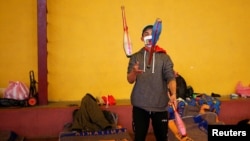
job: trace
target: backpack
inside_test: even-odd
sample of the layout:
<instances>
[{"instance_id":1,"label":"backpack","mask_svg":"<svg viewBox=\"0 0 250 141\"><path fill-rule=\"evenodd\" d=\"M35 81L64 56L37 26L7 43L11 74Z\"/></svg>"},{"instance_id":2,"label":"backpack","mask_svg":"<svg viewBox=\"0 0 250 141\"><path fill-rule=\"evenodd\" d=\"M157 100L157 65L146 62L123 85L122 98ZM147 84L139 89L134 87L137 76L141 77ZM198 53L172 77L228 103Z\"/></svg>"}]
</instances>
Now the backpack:
<instances>
[{"instance_id":1,"label":"backpack","mask_svg":"<svg viewBox=\"0 0 250 141\"><path fill-rule=\"evenodd\" d=\"M179 98L179 97L185 100L187 98L191 98L194 92L192 86L187 85L187 84L184 78L179 74L177 74L176 77L177 91L176 89L177 94L177 98Z\"/></svg>"}]
</instances>

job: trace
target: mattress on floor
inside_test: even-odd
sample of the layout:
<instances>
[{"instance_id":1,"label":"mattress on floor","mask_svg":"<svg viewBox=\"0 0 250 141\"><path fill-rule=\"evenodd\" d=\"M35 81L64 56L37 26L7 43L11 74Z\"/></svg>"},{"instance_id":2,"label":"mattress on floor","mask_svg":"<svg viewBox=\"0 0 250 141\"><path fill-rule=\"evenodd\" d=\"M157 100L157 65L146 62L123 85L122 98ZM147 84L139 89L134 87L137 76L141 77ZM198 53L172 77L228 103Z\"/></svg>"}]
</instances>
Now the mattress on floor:
<instances>
[{"instance_id":1,"label":"mattress on floor","mask_svg":"<svg viewBox=\"0 0 250 141\"><path fill-rule=\"evenodd\" d=\"M69 132L61 132L59 135L59 141L83 141L81 140L88 141L132 141L132 140L126 128L123 128L119 129L112 129L103 131L89 132L73 132L75 131Z\"/></svg>"}]
</instances>

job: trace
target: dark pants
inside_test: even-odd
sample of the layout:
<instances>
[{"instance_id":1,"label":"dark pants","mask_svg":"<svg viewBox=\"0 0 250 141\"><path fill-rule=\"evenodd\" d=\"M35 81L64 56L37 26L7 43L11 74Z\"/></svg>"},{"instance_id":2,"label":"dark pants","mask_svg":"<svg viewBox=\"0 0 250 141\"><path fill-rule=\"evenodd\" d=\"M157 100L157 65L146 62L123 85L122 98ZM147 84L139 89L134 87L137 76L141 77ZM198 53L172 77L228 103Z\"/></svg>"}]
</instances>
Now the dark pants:
<instances>
[{"instance_id":1,"label":"dark pants","mask_svg":"<svg viewBox=\"0 0 250 141\"><path fill-rule=\"evenodd\" d=\"M153 130L157 141L167 141L168 125L168 115L167 111L165 112L152 112L146 111L142 109L137 107L133 107L133 112L132 110L133 116L133 120L132 125L134 133L134 141L145 141L148 131L150 120L151 119Z\"/></svg>"}]
</instances>

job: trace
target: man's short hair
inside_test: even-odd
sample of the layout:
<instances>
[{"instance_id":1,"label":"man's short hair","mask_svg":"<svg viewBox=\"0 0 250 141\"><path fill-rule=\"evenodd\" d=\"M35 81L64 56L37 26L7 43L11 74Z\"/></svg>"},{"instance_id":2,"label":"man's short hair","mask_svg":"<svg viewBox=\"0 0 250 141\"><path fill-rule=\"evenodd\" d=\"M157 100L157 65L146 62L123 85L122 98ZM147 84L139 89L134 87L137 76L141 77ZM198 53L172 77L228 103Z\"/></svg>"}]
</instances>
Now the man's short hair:
<instances>
[{"instance_id":1,"label":"man's short hair","mask_svg":"<svg viewBox=\"0 0 250 141\"><path fill-rule=\"evenodd\" d=\"M144 32L149 29L153 29L153 25L148 25L144 27L142 31L142 36Z\"/></svg>"}]
</instances>

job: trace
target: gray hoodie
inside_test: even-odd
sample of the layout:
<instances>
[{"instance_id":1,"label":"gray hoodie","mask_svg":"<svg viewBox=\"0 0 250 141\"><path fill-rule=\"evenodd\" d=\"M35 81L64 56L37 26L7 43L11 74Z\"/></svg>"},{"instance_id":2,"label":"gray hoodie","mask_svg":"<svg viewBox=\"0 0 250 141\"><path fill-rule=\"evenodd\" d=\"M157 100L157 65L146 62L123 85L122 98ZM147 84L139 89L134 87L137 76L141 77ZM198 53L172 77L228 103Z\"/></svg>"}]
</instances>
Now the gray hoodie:
<instances>
[{"instance_id":1,"label":"gray hoodie","mask_svg":"<svg viewBox=\"0 0 250 141\"><path fill-rule=\"evenodd\" d=\"M167 111L167 104L169 99L167 94L168 88L167 89L167 84L170 80L175 79L175 77L173 67L173 63L169 55L165 53L163 49L159 51L154 53L152 59L150 67L147 67L148 61L150 54L151 53L147 52L143 47L142 49L131 56L129 62L128 68L128 72L127 73L131 72L136 61L139 61L139 68L145 71L141 74L137 75L137 77L130 97L131 99L131 104L134 106L141 108L145 110L154 112ZM157 45L158 49L160 48Z\"/></svg>"}]
</instances>

